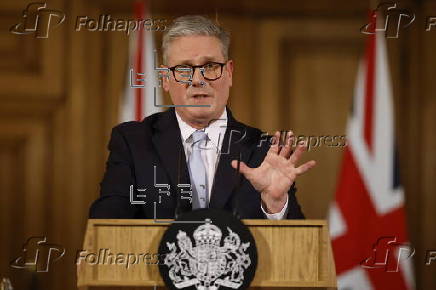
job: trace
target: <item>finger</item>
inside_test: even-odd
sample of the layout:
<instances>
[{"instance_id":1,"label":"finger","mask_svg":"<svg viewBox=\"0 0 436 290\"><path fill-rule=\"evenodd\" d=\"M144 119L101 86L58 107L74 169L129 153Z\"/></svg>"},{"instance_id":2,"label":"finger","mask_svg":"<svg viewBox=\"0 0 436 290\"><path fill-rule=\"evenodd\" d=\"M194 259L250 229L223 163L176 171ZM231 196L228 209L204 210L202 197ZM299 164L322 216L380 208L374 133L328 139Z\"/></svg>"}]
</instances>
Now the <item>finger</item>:
<instances>
[{"instance_id":1,"label":"finger","mask_svg":"<svg viewBox=\"0 0 436 290\"><path fill-rule=\"evenodd\" d=\"M291 156L290 156L289 160L292 164L296 164L301 157L301 156L306 150L307 144L303 143L305 142L300 142L297 146L295 150Z\"/></svg>"},{"instance_id":2,"label":"finger","mask_svg":"<svg viewBox=\"0 0 436 290\"><path fill-rule=\"evenodd\" d=\"M292 131L289 131L286 133L284 145L281 149L279 155L282 156L287 159L289 158L292 152L292 146L293 136L294 138L293 133Z\"/></svg>"},{"instance_id":3,"label":"finger","mask_svg":"<svg viewBox=\"0 0 436 290\"><path fill-rule=\"evenodd\" d=\"M279 153L280 133L279 131L276 131L274 135L271 140L271 144L272 143L268 152L275 153L273 154L277 154Z\"/></svg>"},{"instance_id":4,"label":"finger","mask_svg":"<svg viewBox=\"0 0 436 290\"><path fill-rule=\"evenodd\" d=\"M253 168L248 167L243 161L241 161L239 166L239 172L241 173L245 176L249 175L253 169ZM235 169L237 169L238 167L238 160L233 160L231 163L232 167Z\"/></svg>"},{"instance_id":5,"label":"finger","mask_svg":"<svg viewBox=\"0 0 436 290\"><path fill-rule=\"evenodd\" d=\"M296 169L296 174L299 175L303 174L312 168L316 165L316 161L312 160L303 164L297 168Z\"/></svg>"}]
</instances>

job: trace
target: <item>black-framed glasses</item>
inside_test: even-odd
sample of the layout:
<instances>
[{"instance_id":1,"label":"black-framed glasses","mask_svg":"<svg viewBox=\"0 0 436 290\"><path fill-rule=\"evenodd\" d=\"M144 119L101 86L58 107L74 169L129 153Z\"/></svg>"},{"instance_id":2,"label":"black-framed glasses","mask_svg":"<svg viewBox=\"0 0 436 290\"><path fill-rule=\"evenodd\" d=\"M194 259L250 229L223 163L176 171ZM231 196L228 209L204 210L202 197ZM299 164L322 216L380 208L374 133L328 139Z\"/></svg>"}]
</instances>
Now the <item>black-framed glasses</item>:
<instances>
[{"instance_id":1,"label":"black-framed glasses","mask_svg":"<svg viewBox=\"0 0 436 290\"><path fill-rule=\"evenodd\" d=\"M219 79L222 75L223 68L226 63L213 62L209 62L202 65L193 66L189 65L177 65L169 68L173 73L174 77L177 82L186 83L191 83L196 68L200 68L199 69L204 79L212 81Z\"/></svg>"}]
</instances>

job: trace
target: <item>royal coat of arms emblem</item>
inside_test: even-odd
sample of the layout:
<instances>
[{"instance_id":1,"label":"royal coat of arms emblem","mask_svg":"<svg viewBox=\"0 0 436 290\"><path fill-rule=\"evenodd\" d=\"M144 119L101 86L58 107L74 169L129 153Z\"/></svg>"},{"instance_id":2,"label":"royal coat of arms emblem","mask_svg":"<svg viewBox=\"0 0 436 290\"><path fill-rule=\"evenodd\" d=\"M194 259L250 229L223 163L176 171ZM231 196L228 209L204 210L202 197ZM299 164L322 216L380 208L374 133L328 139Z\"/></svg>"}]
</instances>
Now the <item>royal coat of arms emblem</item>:
<instances>
[{"instance_id":1,"label":"royal coat of arms emblem","mask_svg":"<svg viewBox=\"0 0 436 290\"><path fill-rule=\"evenodd\" d=\"M193 233L194 246L190 237L184 231L179 230L176 237L178 242L167 242L166 245L169 251L165 256L164 264L169 267L169 277L176 288L180 289L193 286L198 290L217 290L221 286L233 289L237 289L243 284L244 278L244 272L251 264L251 260L249 254L245 252L250 246L250 242L242 243L239 235L227 227L228 235L222 239L222 231L216 226L212 224L210 220L206 220L205 224L198 226Z\"/></svg>"}]
</instances>

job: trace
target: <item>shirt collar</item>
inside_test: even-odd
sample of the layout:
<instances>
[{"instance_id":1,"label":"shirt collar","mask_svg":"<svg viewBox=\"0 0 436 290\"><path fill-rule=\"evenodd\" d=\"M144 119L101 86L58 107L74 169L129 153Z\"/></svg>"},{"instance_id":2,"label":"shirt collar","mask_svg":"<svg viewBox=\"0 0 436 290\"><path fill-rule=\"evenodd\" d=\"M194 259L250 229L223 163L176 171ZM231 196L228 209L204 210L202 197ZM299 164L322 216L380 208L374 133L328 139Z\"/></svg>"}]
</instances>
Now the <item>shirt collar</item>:
<instances>
[{"instance_id":1,"label":"shirt collar","mask_svg":"<svg viewBox=\"0 0 436 290\"><path fill-rule=\"evenodd\" d=\"M212 144L218 147L220 143L222 143L226 130L228 118L227 113L227 109L225 108L221 116L207 127L205 128L205 132L208 136L208 137ZM181 134L182 140L185 142L187 142L189 138L197 129L192 127L181 119L180 115L175 111L177 119Z\"/></svg>"}]
</instances>

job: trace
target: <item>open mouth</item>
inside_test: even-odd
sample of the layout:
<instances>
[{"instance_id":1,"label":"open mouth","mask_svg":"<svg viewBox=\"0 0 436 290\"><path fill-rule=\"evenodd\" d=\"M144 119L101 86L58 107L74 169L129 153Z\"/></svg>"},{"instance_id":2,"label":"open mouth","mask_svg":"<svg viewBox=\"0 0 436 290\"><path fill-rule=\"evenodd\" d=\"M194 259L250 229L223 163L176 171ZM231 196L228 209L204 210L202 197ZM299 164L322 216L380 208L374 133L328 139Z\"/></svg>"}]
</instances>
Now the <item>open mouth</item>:
<instances>
[{"instance_id":1,"label":"open mouth","mask_svg":"<svg viewBox=\"0 0 436 290\"><path fill-rule=\"evenodd\" d=\"M191 96L195 99L200 99L210 97L208 95L204 94L198 94Z\"/></svg>"},{"instance_id":2,"label":"open mouth","mask_svg":"<svg viewBox=\"0 0 436 290\"><path fill-rule=\"evenodd\" d=\"M207 94L196 94L191 96L191 100L196 103L199 103L204 104L209 103L212 98L212 96Z\"/></svg>"}]
</instances>

